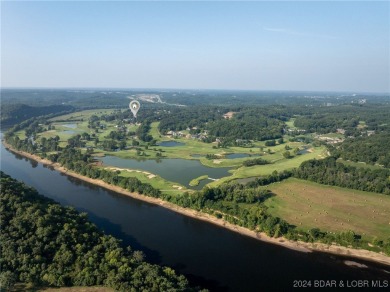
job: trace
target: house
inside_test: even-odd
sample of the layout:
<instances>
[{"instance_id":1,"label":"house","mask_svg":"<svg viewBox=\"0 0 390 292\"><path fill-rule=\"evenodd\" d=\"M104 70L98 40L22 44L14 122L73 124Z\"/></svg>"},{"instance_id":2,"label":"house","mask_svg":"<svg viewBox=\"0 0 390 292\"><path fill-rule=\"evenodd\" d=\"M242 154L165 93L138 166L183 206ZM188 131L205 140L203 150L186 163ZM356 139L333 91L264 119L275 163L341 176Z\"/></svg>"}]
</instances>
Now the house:
<instances>
[{"instance_id":1,"label":"house","mask_svg":"<svg viewBox=\"0 0 390 292\"><path fill-rule=\"evenodd\" d=\"M288 129L288 133L289 131L290 133L292 132L303 133L307 131L303 129L302 129Z\"/></svg>"},{"instance_id":2,"label":"house","mask_svg":"<svg viewBox=\"0 0 390 292\"><path fill-rule=\"evenodd\" d=\"M231 119L235 113L236 112L228 112L224 114L223 117L223 118L227 119Z\"/></svg>"}]
</instances>

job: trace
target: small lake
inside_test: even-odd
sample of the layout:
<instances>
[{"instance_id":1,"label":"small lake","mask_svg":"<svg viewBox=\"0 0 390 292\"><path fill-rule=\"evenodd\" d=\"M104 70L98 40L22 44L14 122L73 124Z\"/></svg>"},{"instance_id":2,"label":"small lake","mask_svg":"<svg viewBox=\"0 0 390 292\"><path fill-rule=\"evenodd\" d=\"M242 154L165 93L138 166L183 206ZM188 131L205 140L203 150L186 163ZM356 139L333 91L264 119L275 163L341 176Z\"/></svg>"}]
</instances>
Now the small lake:
<instances>
[{"instance_id":1,"label":"small lake","mask_svg":"<svg viewBox=\"0 0 390 292\"><path fill-rule=\"evenodd\" d=\"M251 155L244 153L231 153L233 154L229 154L225 155L225 158L228 159L232 159L241 158L250 157Z\"/></svg>"},{"instance_id":2,"label":"small lake","mask_svg":"<svg viewBox=\"0 0 390 292\"><path fill-rule=\"evenodd\" d=\"M218 179L230 175L229 168L213 168L202 165L198 160L174 159L146 160L125 159L113 156L107 156L103 157L97 157L96 159L102 160L104 164L107 165L124 168L144 170L156 174L169 181L179 183L189 188L189 182L193 179L203 175L207 175L211 178ZM211 182L208 180L202 180L199 185L192 188L197 189L201 189L205 184Z\"/></svg>"},{"instance_id":3,"label":"small lake","mask_svg":"<svg viewBox=\"0 0 390 292\"><path fill-rule=\"evenodd\" d=\"M185 143L173 141L163 141L159 143L158 146L167 147L171 147L184 146L185 144Z\"/></svg>"},{"instance_id":4,"label":"small lake","mask_svg":"<svg viewBox=\"0 0 390 292\"><path fill-rule=\"evenodd\" d=\"M296 153L299 155L300 155L304 154L309 153L308 149L305 148L305 149L300 150Z\"/></svg>"},{"instance_id":5,"label":"small lake","mask_svg":"<svg viewBox=\"0 0 390 292\"><path fill-rule=\"evenodd\" d=\"M72 129L76 129L77 128L77 124L73 123L69 124L62 124L63 127L71 128Z\"/></svg>"},{"instance_id":6,"label":"small lake","mask_svg":"<svg viewBox=\"0 0 390 292\"><path fill-rule=\"evenodd\" d=\"M77 133L76 131L70 130L67 130L59 132L59 134L73 135Z\"/></svg>"}]
</instances>

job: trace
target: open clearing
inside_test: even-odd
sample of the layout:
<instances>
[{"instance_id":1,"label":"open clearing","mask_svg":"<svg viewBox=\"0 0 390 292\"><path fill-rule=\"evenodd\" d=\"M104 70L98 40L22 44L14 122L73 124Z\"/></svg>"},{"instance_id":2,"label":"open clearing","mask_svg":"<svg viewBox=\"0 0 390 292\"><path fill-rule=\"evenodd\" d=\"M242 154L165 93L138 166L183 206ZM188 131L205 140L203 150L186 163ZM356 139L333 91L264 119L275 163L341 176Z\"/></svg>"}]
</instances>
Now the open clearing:
<instances>
[{"instance_id":1,"label":"open clearing","mask_svg":"<svg viewBox=\"0 0 390 292\"><path fill-rule=\"evenodd\" d=\"M176 183L171 182L164 179L159 176L140 170L135 170L114 168L108 167L108 169L116 169L120 171L119 175L125 177L134 177L140 180L141 182L150 184L155 188L161 190L162 193L173 195L177 195L183 193L184 191L191 192L193 191L185 187Z\"/></svg>"},{"instance_id":2,"label":"open clearing","mask_svg":"<svg viewBox=\"0 0 390 292\"><path fill-rule=\"evenodd\" d=\"M87 121L92 115L102 116L100 115L112 113L115 110L111 109L92 109L90 110L86 110L72 113L60 116L55 117L49 120L52 121L63 121L67 120L70 121L79 120L83 120Z\"/></svg>"},{"instance_id":3,"label":"open clearing","mask_svg":"<svg viewBox=\"0 0 390 292\"><path fill-rule=\"evenodd\" d=\"M376 237L384 240L390 236L390 196L380 194L322 185L311 182L291 178L283 182L274 184L267 186L276 196L272 197L265 202L271 213L304 230L317 227L325 231L341 231L352 230L358 234L369 239Z\"/></svg>"}]
</instances>

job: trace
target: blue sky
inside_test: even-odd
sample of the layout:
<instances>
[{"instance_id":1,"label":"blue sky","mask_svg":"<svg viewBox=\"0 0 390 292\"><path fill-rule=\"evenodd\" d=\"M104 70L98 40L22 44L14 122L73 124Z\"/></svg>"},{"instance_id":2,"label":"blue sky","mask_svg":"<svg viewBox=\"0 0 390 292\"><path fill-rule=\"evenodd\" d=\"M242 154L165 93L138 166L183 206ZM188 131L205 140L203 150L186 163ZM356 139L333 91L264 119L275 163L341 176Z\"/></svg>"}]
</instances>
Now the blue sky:
<instances>
[{"instance_id":1,"label":"blue sky","mask_svg":"<svg viewBox=\"0 0 390 292\"><path fill-rule=\"evenodd\" d=\"M296 2L292 1L276 2L193 2L189 1L169 2L106 2L102 1L30 2L1 1L1 87L78 87L131 88L176 88L343 91L370 92L390 92L390 2L357 1L353 2Z\"/></svg>"}]
</instances>

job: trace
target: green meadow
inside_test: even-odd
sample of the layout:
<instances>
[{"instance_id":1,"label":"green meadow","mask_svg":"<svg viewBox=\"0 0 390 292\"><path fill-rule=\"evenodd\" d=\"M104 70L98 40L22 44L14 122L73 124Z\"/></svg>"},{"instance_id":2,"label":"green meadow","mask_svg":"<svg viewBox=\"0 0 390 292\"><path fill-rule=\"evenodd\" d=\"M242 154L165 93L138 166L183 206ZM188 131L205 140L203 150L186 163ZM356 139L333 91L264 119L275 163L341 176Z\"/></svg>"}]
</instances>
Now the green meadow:
<instances>
[{"instance_id":1,"label":"green meadow","mask_svg":"<svg viewBox=\"0 0 390 292\"><path fill-rule=\"evenodd\" d=\"M339 231L352 230L362 236L370 240L376 237L379 239L387 239L390 233L390 197L382 194L361 191L331 186L323 185L312 182L291 178L282 182L269 185L267 188L275 195L265 201L265 203L272 214L281 218L303 230L307 230L311 228L319 228L325 231L335 232Z\"/></svg>"}]
</instances>

